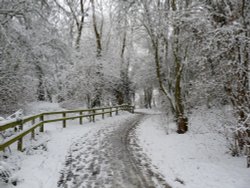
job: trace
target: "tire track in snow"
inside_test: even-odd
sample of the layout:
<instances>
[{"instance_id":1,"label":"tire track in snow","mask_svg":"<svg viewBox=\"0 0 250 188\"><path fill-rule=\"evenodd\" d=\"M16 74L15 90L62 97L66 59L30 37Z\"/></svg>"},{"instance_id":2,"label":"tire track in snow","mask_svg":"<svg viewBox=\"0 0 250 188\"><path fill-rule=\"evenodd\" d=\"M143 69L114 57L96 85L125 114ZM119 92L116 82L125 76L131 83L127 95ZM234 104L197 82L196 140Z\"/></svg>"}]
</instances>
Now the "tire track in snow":
<instances>
[{"instance_id":1,"label":"tire track in snow","mask_svg":"<svg viewBox=\"0 0 250 188\"><path fill-rule=\"evenodd\" d=\"M161 175L158 174L145 154L142 153L142 150L138 144L135 135L135 128L146 115L140 114L133 117L135 118L128 119L121 123L102 128L91 136L85 135L76 142L72 144L65 163L65 167L61 172L61 177L58 183L58 187L63 188L121 188L153 188L157 187L162 188L167 188L171 187L167 185Z\"/></svg>"}]
</instances>

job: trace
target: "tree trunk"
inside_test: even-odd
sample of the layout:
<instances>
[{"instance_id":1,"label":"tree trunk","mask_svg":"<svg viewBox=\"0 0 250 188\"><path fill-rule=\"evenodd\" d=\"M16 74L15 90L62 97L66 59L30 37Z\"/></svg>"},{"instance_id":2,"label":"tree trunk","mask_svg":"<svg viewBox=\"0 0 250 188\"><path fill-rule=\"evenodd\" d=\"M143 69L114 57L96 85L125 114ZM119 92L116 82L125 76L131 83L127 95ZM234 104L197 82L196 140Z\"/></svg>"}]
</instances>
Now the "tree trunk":
<instances>
[{"instance_id":1,"label":"tree trunk","mask_svg":"<svg viewBox=\"0 0 250 188\"><path fill-rule=\"evenodd\" d=\"M99 59L102 55L102 41L101 43L102 36L103 20L101 20L101 25L98 32L98 24L96 18L96 9L95 0L90 0L92 11L92 18L93 26L96 42L96 57ZM97 82L96 84L95 92L95 96L93 100L91 106L93 107L102 105L101 104L102 92L101 87L102 89L102 83L101 83L103 79L102 78L102 66L101 62L98 62L96 73L97 78L99 78L98 84Z\"/></svg>"},{"instance_id":2,"label":"tree trunk","mask_svg":"<svg viewBox=\"0 0 250 188\"><path fill-rule=\"evenodd\" d=\"M184 110L183 99L181 83L183 70L183 66L185 66L181 63L180 54L179 55L180 51L179 49L180 47L178 36L179 38L180 30L178 26L174 26L173 32L174 30L173 39L173 51L175 67L175 90L174 94L175 100L175 112L177 120L177 126L178 128L177 133L182 134L184 134L187 130L188 132L188 119L185 115ZM175 0L172 0L172 10L176 12L177 8Z\"/></svg>"},{"instance_id":3,"label":"tree trunk","mask_svg":"<svg viewBox=\"0 0 250 188\"><path fill-rule=\"evenodd\" d=\"M38 84L37 93L37 97L38 101L45 101L45 90L43 80L44 75L42 69L39 64L39 62L37 62L37 64L35 66L38 79Z\"/></svg>"},{"instance_id":4,"label":"tree trunk","mask_svg":"<svg viewBox=\"0 0 250 188\"><path fill-rule=\"evenodd\" d=\"M121 87L120 87L123 99L123 103L131 104L130 93L130 88L129 73L129 59L126 60L125 58L125 54L127 43L127 31L125 30L124 32L123 34L121 50L120 59L121 57L121 68L120 73L121 85L122 83ZM126 29L127 25L126 20L125 21L125 28Z\"/></svg>"},{"instance_id":5,"label":"tree trunk","mask_svg":"<svg viewBox=\"0 0 250 188\"><path fill-rule=\"evenodd\" d=\"M97 57L101 57L102 51L101 35L102 31L100 30L99 32L98 30L96 16L95 1L96 0L91 0L92 13L93 25L95 36L96 40L97 56ZM101 28L102 30L102 27Z\"/></svg>"},{"instance_id":6,"label":"tree trunk","mask_svg":"<svg viewBox=\"0 0 250 188\"><path fill-rule=\"evenodd\" d=\"M77 32L76 45L76 49L79 50L80 46L80 42L82 33L83 25L85 16L84 13L84 5L83 0L80 0L81 14L79 23L77 19L76 21L77 25Z\"/></svg>"},{"instance_id":7,"label":"tree trunk","mask_svg":"<svg viewBox=\"0 0 250 188\"><path fill-rule=\"evenodd\" d=\"M182 66L176 56L175 60L176 68L175 77L176 75L175 92L175 99L176 111L175 111L177 119L178 128L177 133L181 134L185 133L188 129L188 119L184 114L184 110L182 98L181 85L181 84Z\"/></svg>"},{"instance_id":8,"label":"tree trunk","mask_svg":"<svg viewBox=\"0 0 250 188\"><path fill-rule=\"evenodd\" d=\"M144 91L144 107L146 108L150 108L151 110L152 106L152 94L153 92L152 87L147 87L149 88L145 88Z\"/></svg>"}]
</instances>

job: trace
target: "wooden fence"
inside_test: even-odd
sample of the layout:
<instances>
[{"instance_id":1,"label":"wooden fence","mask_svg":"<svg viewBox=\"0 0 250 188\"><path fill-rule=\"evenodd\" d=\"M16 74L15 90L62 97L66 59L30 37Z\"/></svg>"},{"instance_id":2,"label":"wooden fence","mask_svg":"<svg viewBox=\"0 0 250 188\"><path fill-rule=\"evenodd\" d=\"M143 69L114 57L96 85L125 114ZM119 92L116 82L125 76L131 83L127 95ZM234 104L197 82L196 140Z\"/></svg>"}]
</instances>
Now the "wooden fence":
<instances>
[{"instance_id":1,"label":"wooden fence","mask_svg":"<svg viewBox=\"0 0 250 188\"><path fill-rule=\"evenodd\" d=\"M95 116L99 115L103 116L102 117L103 120L105 116L105 114L109 114L110 117L112 117L112 113L114 113L118 116L118 111L123 110L128 111L132 113L134 113L134 106L126 105L122 105L118 106L108 107L88 109L70 110L66 111L48 112L43 113L28 117L1 125L0 126L0 133L7 130L8 129L14 129L14 131L20 130L19 131L19 132L13 136L4 140L0 145L0 151L5 151L5 148L16 142L17 142L17 148L19 151L23 151L23 137L29 134L31 134L31 138L34 139L35 137L35 129L39 128L39 132L44 132L44 124L49 123L55 122L62 121L62 124L63 128L66 128L66 121L68 120L79 119L79 124L83 124L83 118L89 118L89 121L95 122ZM47 118L52 115L61 115L61 118L51 119ZM69 114L79 114L76 116L69 116ZM26 125L29 123L31 126ZM26 129L24 128L27 127Z\"/></svg>"}]
</instances>

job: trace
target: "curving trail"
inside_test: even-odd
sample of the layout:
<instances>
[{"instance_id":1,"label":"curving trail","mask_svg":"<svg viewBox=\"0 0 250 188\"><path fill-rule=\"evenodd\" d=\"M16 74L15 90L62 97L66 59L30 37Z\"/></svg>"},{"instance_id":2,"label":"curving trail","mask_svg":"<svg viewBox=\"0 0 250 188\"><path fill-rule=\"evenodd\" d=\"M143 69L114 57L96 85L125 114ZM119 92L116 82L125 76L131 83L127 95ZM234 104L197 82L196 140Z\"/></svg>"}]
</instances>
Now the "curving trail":
<instances>
[{"instance_id":1,"label":"curving trail","mask_svg":"<svg viewBox=\"0 0 250 188\"><path fill-rule=\"evenodd\" d=\"M66 160L64 169L61 172L61 177L58 183L58 187L63 188L157 188L155 187L164 188L171 188L164 180L161 175L156 172L155 167L152 166L150 160L143 154L142 150L138 144L134 133L137 125L143 120L146 115L144 114L137 114L131 119L119 125L116 125L103 128L97 131L92 140L85 140L84 136L74 143L72 145Z\"/></svg>"}]
</instances>

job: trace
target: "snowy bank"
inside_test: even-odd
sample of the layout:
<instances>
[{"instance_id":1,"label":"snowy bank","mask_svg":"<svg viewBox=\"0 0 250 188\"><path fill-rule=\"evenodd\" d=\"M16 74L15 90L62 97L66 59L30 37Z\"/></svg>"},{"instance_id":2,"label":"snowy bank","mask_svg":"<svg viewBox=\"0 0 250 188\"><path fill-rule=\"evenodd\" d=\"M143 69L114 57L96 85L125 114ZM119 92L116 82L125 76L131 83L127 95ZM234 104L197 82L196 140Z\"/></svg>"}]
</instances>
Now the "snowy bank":
<instances>
[{"instance_id":1,"label":"snowy bank","mask_svg":"<svg viewBox=\"0 0 250 188\"><path fill-rule=\"evenodd\" d=\"M152 161L153 165L157 167L160 173L162 173L168 183L175 188L246 188L250 188L250 169L246 169L246 159L243 157L232 157L228 151L226 138L214 130L219 124L218 117L216 120L216 115L211 111L209 112L198 112L190 117L190 123L189 132L183 135L176 134L173 130L174 123L168 122L168 120L161 115L151 115L138 127L136 133L140 144L145 152Z\"/></svg>"}]
</instances>

